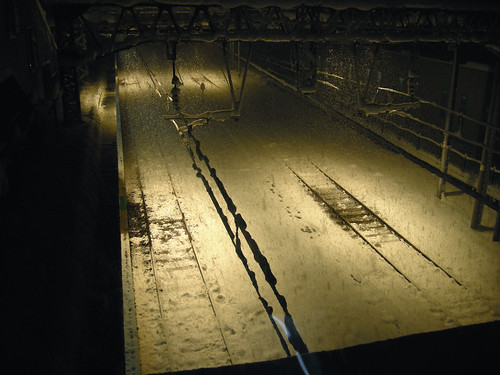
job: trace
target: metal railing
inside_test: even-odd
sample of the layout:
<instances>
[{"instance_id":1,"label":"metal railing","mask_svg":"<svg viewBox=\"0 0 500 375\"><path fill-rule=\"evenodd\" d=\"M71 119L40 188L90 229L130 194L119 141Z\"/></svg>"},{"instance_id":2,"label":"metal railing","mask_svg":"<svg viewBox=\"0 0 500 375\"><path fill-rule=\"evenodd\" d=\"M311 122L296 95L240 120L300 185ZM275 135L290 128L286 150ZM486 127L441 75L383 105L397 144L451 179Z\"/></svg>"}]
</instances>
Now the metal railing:
<instances>
[{"instance_id":1,"label":"metal railing","mask_svg":"<svg viewBox=\"0 0 500 375\"><path fill-rule=\"evenodd\" d=\"M492 154L500 156L500 150L484 143L464 137L459 130L455 131L445 129L433 123L420 118L418 115L401 110L389 110L391 111L376 115L377 119L403 132L410 134L414 137L430 143L437 147L442 148L442 142L434 138L425 135L390 119L390 117L406 118L431 130L440 133L443 138L446 135L474 148L476 148L479 154L482 150L486 150ZM494 125L477 119L461 112L446 107L431 101L391 88L378 86L376 89L379 93L383 92L387 93L387 101L393 101L398 99L398 97L412 100L419 103L423 106L427 106L445 113L450 113L454 118L466 120L478 125L485 129L498 130ZM344 77L334 73L322 71L318 71L318 75L325 77L316 81L324 86L335 90L343 94L337 96L337 99L354 110L357 104L355 97L358 82L348 77ZM291 63L271 57L266 56L265 61L273 66L265 67L278 77L284 75L275 68L279 68L294 72ZM448 150L467 161L471 161L480 165L482 160L459 150L450 145ZM496 166L492 166L490 171L500 175L500 169ZM360 82L361 87L364 88L366 82Z\"/></svg>"},{"instance_id":2,"label":"metal railing","mask_svg":"<svg viewBox=\"0 0 500 375\"><path fill-rule=\"evenodd\" d=\"M444 181L450 183L463 192L475 198L474 211L470 227L477 229L481 228L482 206L486 205L498 212L493 239L500 240L500 206L499 199L488 194L488 188L493 186L492 181L496 183L500 180L499 158L500 152L495 146L495 132L500 131L494 124L495 105L493 95L488 122L480 120L453 109L448 108L436 103L392 88L379 86L375 87L377 92L376 97L383 93L387 95L386 102L406 102L417 103L421 107L413 111L400 109L389 109L369 117L359 114L364 110L357 96L360 91L366 87L366 83L357 81L332 72L318 71L318 83L324 86L324 90L318 90L316 98L309 98L324 109L331 108L342 108L341 114L350 121L364 128L391 148L395 148L407 158L429 170L440 178L438 190ZM454 130L437 125L439 121L428 121L419 116L426 113L426 108L434 110L436 114L444 114L455 120L465 120L483 128L485 134L483 142L468 138L461 134L461 128ZM291 69L291 63L268 56L264 58L255 55L254 61L260 59L266 66L264 71L283 83L287 83L292 77L286 77L286 71ZM411 151L407 150L409 143L418 149L422 148L426 156L417 156ZM449 172L447 166L448 162L461 170L465 176L460 176L455 172ZM394 141L388 134L392 134L406 141L406 146ZM446 150L446 167L443 171L443 150ZM424 141L428 147L423 147L416 143ZM460 150L454 143L462 148L468 147L470 151ZM388 125L394 129L387 131L383 126ZM436 167L431 164L440 162L442 166ZM464 165L468 162L468 167L459 167L460 162ZM454 161L448 153L457 155ZM474 177L474 184L469 183L470 177ZM434 148L434 152L428 152L429 147ZM293 88L293 84L286 84L286 86ZM449 143L450 138L456 141ZM442 195L456 194L453 192ZM378 97L378 103L383 98Z\"/></svg>"}]
</instances>

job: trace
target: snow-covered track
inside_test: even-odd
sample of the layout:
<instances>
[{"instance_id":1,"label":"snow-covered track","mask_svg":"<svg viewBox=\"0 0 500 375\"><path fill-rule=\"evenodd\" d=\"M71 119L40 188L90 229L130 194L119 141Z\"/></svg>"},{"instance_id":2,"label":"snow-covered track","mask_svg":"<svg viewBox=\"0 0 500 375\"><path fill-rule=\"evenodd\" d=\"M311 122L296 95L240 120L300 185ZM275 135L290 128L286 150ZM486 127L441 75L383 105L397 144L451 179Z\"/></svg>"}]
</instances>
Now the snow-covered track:
<instances>
[{"instance_id":1,"label":"snow-covered track","mask_svg":"<svg viewBox=\"0 0 500 375\"><path fill-rule=\"evenodd\" d=\"M238 213L237 208L217 174L216 170L211 166L209 158L202 152L200 142L188 128L187 132L182 134L189 154L193 163L193 167L197 172L197 177L202 180L206 190L210 197L229 236L235 247L235 251L245 269L264 308L268 314L271 323L282 344L284 350L287 356L291 356L283 335L279 329L277 323L281 321L275 318L273 314L274 309L264 297L260 294L259 287L254 271L249 268L247 259L242 250L242 244L240 235L248 247L263 274L268 285L271 289L278 303L284 314L284 325L287 339L298 355L308 353L309 351L294 323L292 316L288 309L288 304L286 299L277 289L277 279L273 272L267 259L263 254L255 240L247 229L247 225L242 215ZM210 179L215 185L223 200L219 203L202 169L202 165L204 165L205 172ZM230 228L228 217L234 220L235 229ZM227 207L227 217L222 208L225 204ZM197 158L202 162L198 165Z\"/></svg>"},{"instance_id":2,"label":"snow-covered track","mask_svg":"<svg viewBox=\"0 0 500 375\"><path fill-rule=\"evenodd\" d=\"M420 282L411 276L412 272L405 271L408 265L405 260L409 252L413 253L411 259L415 257L422 263L421 267L425 266L435 268L441 276L444 276L461 288L463 284L448 271L433 260L373 211L364 204L315 164L311 162L308 166L290 165L289 160L285 162L290 170L308 189L315 199L325 206L334 216L337 222L347 230L351 231L361 239L399 274L410 283L420 290Z\"/></svg>"}]
</instances>

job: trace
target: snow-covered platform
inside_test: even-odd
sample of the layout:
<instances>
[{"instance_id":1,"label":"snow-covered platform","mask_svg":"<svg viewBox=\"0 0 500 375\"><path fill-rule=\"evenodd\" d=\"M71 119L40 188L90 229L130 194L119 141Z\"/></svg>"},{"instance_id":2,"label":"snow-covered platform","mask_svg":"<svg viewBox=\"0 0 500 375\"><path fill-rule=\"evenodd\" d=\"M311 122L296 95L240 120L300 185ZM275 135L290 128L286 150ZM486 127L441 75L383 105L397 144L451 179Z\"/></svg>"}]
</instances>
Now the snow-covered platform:
<instances>
[{"instance_id":1,"label":"snow-covered platform","mask_svg":"<svg viewBox=\"0 0 500 375\"><path fill-rule=\"evenodd\" d=\"M275 360L297 354L323 352L426 332L495 321L500 317L500 245L491 241L491 233L469 230L473 201L464 195L454 195L440 201L435 196L437 178L400 156L383 149L342 122L270 80L254 72L249 73L240 122L215 122L193 129L191 137L181 138L173 124L162 117L174 109L166 97L170 89L171 73L162 49L141 48L142 56L131 50L119 58L120 106L131 261L141 373L161 373ZM204 49L180 50L178 64L184 85L181 89L181 105L193 113L228 107L229 89L215 48L210 55ZM399 234L394 238L378 238L372 227L361 233L362 220L355 223L332 202L334 181L385 223L386 235Z\"/></svg>"}]
</instances>

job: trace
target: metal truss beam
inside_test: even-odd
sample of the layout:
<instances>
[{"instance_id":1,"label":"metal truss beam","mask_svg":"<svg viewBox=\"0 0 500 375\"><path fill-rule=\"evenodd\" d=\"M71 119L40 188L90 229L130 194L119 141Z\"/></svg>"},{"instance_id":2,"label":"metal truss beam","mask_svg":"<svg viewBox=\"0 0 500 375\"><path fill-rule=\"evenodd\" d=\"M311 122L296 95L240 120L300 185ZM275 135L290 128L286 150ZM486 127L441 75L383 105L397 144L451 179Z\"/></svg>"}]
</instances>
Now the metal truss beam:
<instances>
[{"instance_id":1,"label":"metal truss beam","mask_svg":"<svg viewBox=\"0 0 500 375\"><path fill-rule=\"evenodd\" d=\"M481 11L447 10L428 8L376 8L364 10L354 8L338 9L321 6L302 5L291 8L272 6L257 8L242 6L229 8L216 5L174 5L155 2L128 6L106 3L97 3L90 6L74 21L83 23L93 44L87 53L76 57L84 61L132 47L142 43L162 41L171 42L180 41L213 42L222 40L227 41L305 42L364 43L442 42L451 43L478 43L496 45L500 39L500 11ZM73 65L74 61L66 59L66 63Z\"/></svg>"},{"instance_id":2,"label":"metal truss beam","mask_svg":"<svg viewBox=\"0 0 500 375\"><path fill-rule=\"evenodd\" d=\"M308 0L306 5L316 7L320 6L340 10L351 8L363 10L368 10L387 7L398 8L440 9L451 10L478 11L500 11L500 3L489 0L476 0L472 2L469 0L402 0L397 2L384 0ZM231 8L243 6L251 7L257 9L267 8L271 6L283 8L293 8L298 7L304 4L304 0L215 0L211 1L203 0L155 0L154 3L180 6L191 5L206 5L210 4L225 8ZM79 4L92 5L99 3L104 3L122 6L134 6L144 4L146 1L137 0L45 0L44 2L50 4L68 4L75 5Z\"/></svg>"}]
</instances>

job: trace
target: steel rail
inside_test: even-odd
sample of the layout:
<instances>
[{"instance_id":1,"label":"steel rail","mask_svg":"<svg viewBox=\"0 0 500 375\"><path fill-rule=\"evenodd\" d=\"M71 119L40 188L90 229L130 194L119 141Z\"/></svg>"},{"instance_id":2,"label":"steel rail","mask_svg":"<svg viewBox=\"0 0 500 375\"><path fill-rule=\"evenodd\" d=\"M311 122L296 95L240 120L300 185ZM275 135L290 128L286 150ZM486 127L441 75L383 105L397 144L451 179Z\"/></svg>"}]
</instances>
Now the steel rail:
<instances>
[{"instance_id":1,"label":"steel rail","mask_svg":"<svg viewBox=\"0 0 500 375\"><path fill-rule=\"evenodd\" d=\"M415 287L419 291L421 291L419 287L413 282L394 264L384 255L350 222L342 215L329 203L310 185L296 172L285 162L284 162L286 166L292 173L294 175L309 189L314 196L318 199L336 216L351 230L360 238L379 256L396 272L402 277L411 285Z\"/></svg>"},{"instance_id":2,"label":"steel rail","mask_svg":"<svg viewBox=\"0 0 500 375\"><path fill-rule=\"evenodd\" d=\"M320 172L338 189L348 196L358 204L366 211L371 215L378 221L388 229L397 237L407 244L410 247L429 262L444 273L457 284L460 286L464 285L459 281L447 271L439 265L433 260L419 249L411 242L383 219L364 204L353 195L334 180L320 168L312 162L310 163Z\"/></svg>"}]
</instances>

